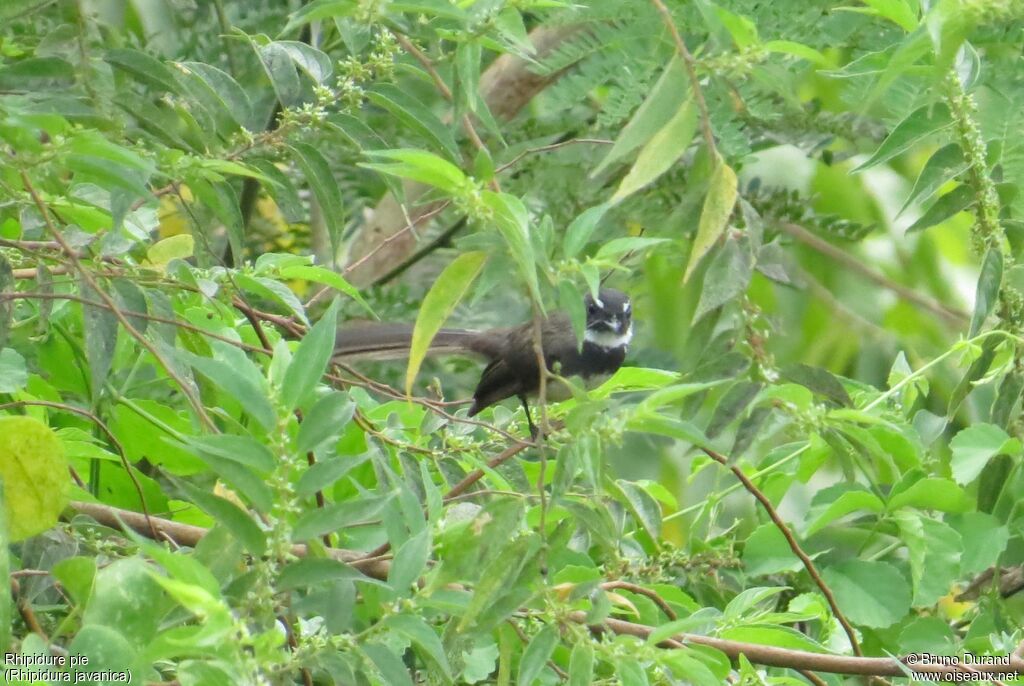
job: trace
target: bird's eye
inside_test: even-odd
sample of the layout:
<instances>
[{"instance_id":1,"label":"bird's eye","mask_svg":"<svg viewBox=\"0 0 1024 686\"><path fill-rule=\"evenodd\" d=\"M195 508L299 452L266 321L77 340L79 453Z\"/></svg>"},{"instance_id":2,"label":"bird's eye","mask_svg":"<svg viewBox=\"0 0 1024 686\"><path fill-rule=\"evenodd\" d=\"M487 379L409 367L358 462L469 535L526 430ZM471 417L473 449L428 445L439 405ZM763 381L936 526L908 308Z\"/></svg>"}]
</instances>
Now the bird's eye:
<instances>
[{"instance_id":1,"label":"bird's eye","mask_svg":"<svg viewBox=\"0 0 1024 686\"><path fill-rule=\"evenodd\" d=\"M596 313L597 313L598 309L597 304L592 302L588 304L587 309L588 314L592 315Z\"/></svg>"}]
</instances>

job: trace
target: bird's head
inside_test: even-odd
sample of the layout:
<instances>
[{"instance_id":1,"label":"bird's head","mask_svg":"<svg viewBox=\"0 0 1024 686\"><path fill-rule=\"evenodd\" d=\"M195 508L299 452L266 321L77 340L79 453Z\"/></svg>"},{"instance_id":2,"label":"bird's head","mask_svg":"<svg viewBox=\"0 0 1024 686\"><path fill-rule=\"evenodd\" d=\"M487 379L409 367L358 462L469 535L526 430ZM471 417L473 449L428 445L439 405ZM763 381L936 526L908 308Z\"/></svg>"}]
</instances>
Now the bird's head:
<instances>
[{"instance_id":1,"label":"bird's head","mask_svg":"<svg viewBox=\"0 0 1024 686\"><path fill-rule=\"evenodd\" d=\"M630 342L632 335L632 316L630 299L625 293L611 288L601 288L596 298L589 293L585 298L587 318L585 340L602 348L624 347Z\"/></svg>"}]
</instances>

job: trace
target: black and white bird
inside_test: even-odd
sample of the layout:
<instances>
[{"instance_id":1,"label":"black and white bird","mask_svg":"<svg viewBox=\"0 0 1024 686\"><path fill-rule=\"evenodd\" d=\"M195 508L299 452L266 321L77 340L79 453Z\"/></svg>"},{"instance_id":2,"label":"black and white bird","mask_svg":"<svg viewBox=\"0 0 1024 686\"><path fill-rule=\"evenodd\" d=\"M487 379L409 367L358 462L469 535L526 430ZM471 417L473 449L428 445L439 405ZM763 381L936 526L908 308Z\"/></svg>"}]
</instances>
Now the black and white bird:
<instances>
[{"instance_id":1,"label":"black and white bird","mask_svg":"<svg viewBox=\"0 0 1024 686\"><path fill-rule=\"evenodd\" d=\"M541 336L543 355L548 370L566 378L577 377L587 388L595 386L619 369L624 360L633 334L631 304L627 294L611 288L601 288L596 297L589 294L585 297L586 324L582 346L578 343L568 314L556 312L541 322ZM534 349L534 330L532 321L513 327L483 330L441 329L433 339L427 354L473 354L481 356L488 361L473 394L473 401L468 413L471 417L506 398L517 397L523 404L531 431L535 433L526 398L538 394L540 378L537 356ZM384 324L339 329L334 355L338 360L365 359L394 359L407 356L412 340L412 327L407 325ZM546 397L552 401L569 398L569 390L564 384L550 383L546 387Z\"/></svg>"}]
</instances>

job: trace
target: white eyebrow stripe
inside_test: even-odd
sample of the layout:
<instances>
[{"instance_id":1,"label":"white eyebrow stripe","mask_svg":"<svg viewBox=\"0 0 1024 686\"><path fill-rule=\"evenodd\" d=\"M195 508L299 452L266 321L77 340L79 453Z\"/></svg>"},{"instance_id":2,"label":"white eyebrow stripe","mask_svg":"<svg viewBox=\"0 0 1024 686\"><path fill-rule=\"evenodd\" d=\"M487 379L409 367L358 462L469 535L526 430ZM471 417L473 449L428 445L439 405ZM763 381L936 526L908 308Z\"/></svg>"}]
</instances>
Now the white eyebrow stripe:
<instances>
[{"instance_id":1,"label":"white eyebrow stripe","mask_svg":"<svg viewBox=\"0 0 1024 686\"><path fill-rule=\"evenodd\" d=\"M630 303L631 302L627 301L623 304L622 310L624 313L629 311L630 307Z\"/></svg>"},{"instance_id":2,"label":"white eyebrow stripe","mask_svg":"<svg viewBox=\"0 0 1024 686\"><path fill-rule=\"evenodd\" d=\"M600 298L594 298L594 301L597 306L602 308L605 306L603 302Z\"/></svg>"}]
</instances>

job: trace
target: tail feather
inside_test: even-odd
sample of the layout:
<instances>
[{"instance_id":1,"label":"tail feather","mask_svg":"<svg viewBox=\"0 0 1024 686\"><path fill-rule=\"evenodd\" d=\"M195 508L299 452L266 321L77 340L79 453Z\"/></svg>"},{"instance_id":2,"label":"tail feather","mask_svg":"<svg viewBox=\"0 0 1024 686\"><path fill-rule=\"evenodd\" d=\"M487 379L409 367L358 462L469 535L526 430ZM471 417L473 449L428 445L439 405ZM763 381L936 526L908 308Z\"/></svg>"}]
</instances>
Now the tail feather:
<instances>
[{"instance_id":1,"label":"tail feather","mask_svg":"<svg viewBox=\"0 0 1024 686\"><path fill-rule=\"evenodd\" d=\"M333 357L351 360L389 360L407 357L411 346L413 326L405 324L379 324L338 330ZM459 329L441 329L433 339L428 350L428 355L478 352L474 342L479 334L475 331Z\"/></svg>"}]
</instances>

